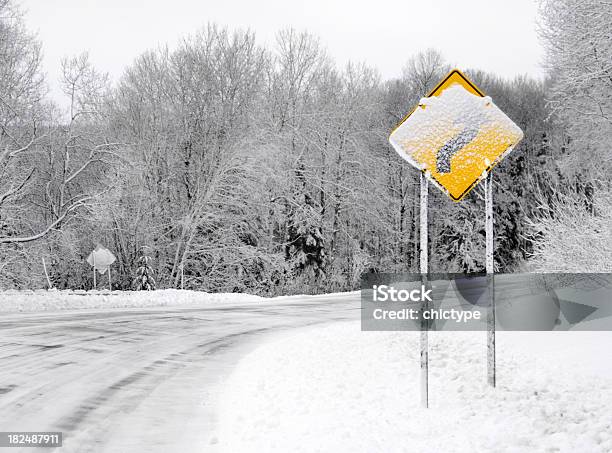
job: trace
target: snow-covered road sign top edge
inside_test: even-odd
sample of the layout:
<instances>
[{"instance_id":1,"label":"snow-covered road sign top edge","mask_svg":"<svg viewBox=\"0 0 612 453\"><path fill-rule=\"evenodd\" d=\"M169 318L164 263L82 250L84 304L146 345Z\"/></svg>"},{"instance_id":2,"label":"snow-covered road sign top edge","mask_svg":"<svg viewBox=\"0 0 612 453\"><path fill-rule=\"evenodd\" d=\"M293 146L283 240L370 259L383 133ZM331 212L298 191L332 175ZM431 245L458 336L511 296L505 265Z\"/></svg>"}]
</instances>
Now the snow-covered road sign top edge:
<instances>
[{"instance_id":1,"label":"snow-covered road sign top edge","mask_svg":"<svg viewBox=\"0 0 612 453\"><path fill-rule=\"evenodd\" d=\"M486 159L486 166L476 175L472 174L467 180L464 176L461 190L449 190L448 186L453 177L448 175L436 176L437 171L432 172L427 169L423 162L417 162L412 155L393 138L394 133L411 117L421 104L417 104L392 131L389 137L389 141L401 157L412 165L424 172L427 178L450 197L455 202L461 201L516 145L524 135L518 126L491 102L490 103L497 112L498 117L502 118L502 126L508 128L511 139L506 138L505 145L497 146L498 152L490 159ZM454 69L440 81L424 100L434 97L440 97L445 90L457 84L474 97L485 98L485 94L458 69ZM483 139L473 139L474 141L483 144ZM483 102L488 102L491 98L486 98ZM472 171L477 167L473 166Z\"/></svg>"}]
</instances>

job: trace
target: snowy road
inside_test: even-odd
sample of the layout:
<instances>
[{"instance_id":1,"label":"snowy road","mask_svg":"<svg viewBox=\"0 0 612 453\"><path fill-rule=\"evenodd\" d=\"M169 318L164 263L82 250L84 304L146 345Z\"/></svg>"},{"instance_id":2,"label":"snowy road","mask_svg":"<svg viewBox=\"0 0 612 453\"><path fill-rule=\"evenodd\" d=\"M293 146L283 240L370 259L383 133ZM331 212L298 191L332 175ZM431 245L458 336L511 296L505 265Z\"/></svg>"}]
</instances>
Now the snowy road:
<instances>
[{"instance_id":1,"label":"snowy road","mask_svg":"<svg viewBox=\"0 0 612 453\"><path fill-rule=\"evenodd\" d=\"M241 357L262 342L270 334L277 334L294 328L329 322L359 319L359 295L354 294L279 299L258 303L225 303L203 308L184 308L168 307L135 309L87 310L38 314L1 314L0 322L0 431L60 431L64 433L64 445L58 452L191 452L214 451L217 442L215 406L219 388ZM1 449L15 453L20 449Z\"/></svg>"}]
</instances>

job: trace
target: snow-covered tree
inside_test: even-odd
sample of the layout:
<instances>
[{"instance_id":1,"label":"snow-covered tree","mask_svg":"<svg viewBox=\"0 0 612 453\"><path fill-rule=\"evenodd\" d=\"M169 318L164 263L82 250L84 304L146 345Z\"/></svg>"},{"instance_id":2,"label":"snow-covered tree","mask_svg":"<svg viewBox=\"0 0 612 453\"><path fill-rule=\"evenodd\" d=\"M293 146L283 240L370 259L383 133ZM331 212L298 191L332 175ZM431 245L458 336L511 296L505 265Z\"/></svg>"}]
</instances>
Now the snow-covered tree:
<instances>
[{"instance_id":1,"label":"snow-covered tree","mask_svg":"<svg viewBox=\"0 0 612 453\"><path fill-rule=\"evenodd\" d=\"M583 178L607 180L612 166L610 155L610 144L612 140L612 37L610 32L612 21L612 3L604 0L546 0L541 3L540 35L546 51L546 63L552 83L549 95L552 108L567 130L569 137L565 144L566 151L561 164L565 173L581 173Z\"/></svg>"},{"instance_id":2,"label":"snow-covered tree","mask_svg":"<svg viewBox=\"0 0 612 453\"><path fill-rule=\"evenodd\" d=\"M536 270L552 272L609 272L612 250L610 235L612 228L611 210L612 188L609 177L612 167L610 148L612 141L612 38L610 25L612 21L612 2L596 0L546 0L541 3L540 33L546 52L546 62L551 80L549 96L554 115L553 119L558 129L549 142L558 160L547 168L548 184L555 189L551 194L538 190L537 210L531 216L534 244L531 264Z\"/></svg>"},{"instance_id":3,"label":"snow-covered tree","mask_svg":"<svg viewBox=\"0 0 612 453\"><path fill-rule=\"evenodd\" d=\"M156 284L155 280L153 276L154 271L150 264L152 260L151 257L146 254L145 248L142 248L141 255L138 260L138 267L136 271L136 276L133 281L133 285L135 290L148 290L148 291L156 289Z\"/></svg>"},{"instance_id":4,"label":"snow-covered tree","mask_svg":"<svg viewBox=\"0 0 612 453\"><path fill-rule=\"evenodd\" d=\"M0 283L6 286L45 286L42 256L57 287L86 287L91 270L83 264L92 236L113 246L117 256L115 279L119 288L133 288L135 267L143 268L147 285L154 266L156 287L179 287L183 272L190 288L211 291L244 291L266 294L353 289L363 271L418 271L419 176L388 144L388 133L449 69L439 51L425 50L408 59L400 78L382 81L376 70L364 64L336 65L316 35L289 29L280 32L274 46L260 47L253 33L210 24L173 47L163 47L145 52L130 64L114 86L91 65L86 55L63 60L61 82L70 107L65 116L46 101L40 66L41 44L25 30L23 20L8 0L0 1ZM601 212L593 197L606 189L600 183L609 136L606 131L609 96L606 61L611 60L604 27L608 12L592 13L596 0L544 2L544 29L552 81L542 82L525 77L508 80L478 70L468 74L526 132L523 142L495 171L496 266L500 271L515 269L543 236L524 219L538 219L535 210L545 205L553 218L558 207L554 195L562 186L586 196L588 213ZM430 254L432 271L480 271L484 263L483 202L478 189L457 206L432 189L430 199ZM596 170L589 179L572 177L559 162L583 175L586 161ZM139 244L151 244L151 255L144 259Z\"/></svg>"}]
</instances>

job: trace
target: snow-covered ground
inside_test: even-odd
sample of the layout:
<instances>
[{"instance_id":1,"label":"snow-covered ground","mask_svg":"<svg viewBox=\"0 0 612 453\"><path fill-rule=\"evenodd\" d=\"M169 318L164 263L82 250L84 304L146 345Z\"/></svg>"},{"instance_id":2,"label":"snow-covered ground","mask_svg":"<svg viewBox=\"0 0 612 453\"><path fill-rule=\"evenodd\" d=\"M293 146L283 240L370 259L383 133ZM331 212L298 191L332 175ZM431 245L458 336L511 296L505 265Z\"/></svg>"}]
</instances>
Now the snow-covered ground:
<instances>
[{"instance_id":1,"label":"snow-covered ground","mask_svg":"<svg viewBox=\"0 0 612 453\"><path fill-rule=\"evenodd\" d=\"M130 308L177 306L196 306L204 304L232 302L238 301L243 302L263 301L263 298L253 295L233 293L210 293L195 291L166 289L154 291L80 291L76 290L5 291L0 292L0 312L30 312L83 309Z\"/></svg>"},{"instance_id":2,"label":"snow-covered ground","mask_svg":"<svg viewBox=\"0 0 612 453\"><path fill-rule=\"evenodd\" d=\"M27 308L43 310L0 314L0 431L62 431L65 438L61 453L192 453L210 452L218 443L217 418L217 400L224 382L240 359L270 336L316 324L359 319L359 294L342 294L262 299L240 294L214 295L160 291L113 295L85 296L54 292L20 295L0 293L4 303L25 303ZM24 453L38 451L34 449L10 449ZM133 308L110 308L120 303ZM91 309L57 309L66 307Z\"/></svg>"},{"instance_id":3,"label":"snow-covered ground","mask_svg":"<svg viewBox=\"0 0 612 453\"><path fill-rule=\"evenodd\" d=\"M0 292L0 402L0 428L62 430L66 438L62 451L133 452L313 452L612 452L612 332L502 332L498 334L498 389L492 390L485 385L485 332L430 332L430 410L421 409L419 395L418 332L361 332L359 293L283 297L268 299L245 295L166 290L140 293L84 294L73 292Z\"/></svg>"},{"instance_id":4,"label":"snow-covered ground","mask_svg":"<svg viewBox=\"0 0 612 453\"><path fill-rule=\"evenodd\" d=\"M485 332L461 332L430 333L430 409L421 409L419 395L418 332L362 332L357 321L305 329L260 346L242 360L226 383L220 405L219 450L226 452L420 452L612 452L612 332L504 332L498 334L498 387L493 390L486 386Z\"/></svg>"},{"instance_id":5,"label":"snow-covered ground","mask_svg":"<svg viewBox=\"0 0 612 453\"><path fill-rule=\"evenodd\" d=\"M311 302L315 303L320 300L341 299L348 297L359 298L359 292L332 293L321 295L300 295L266 298L259 296L241 293L208 293L200 291L166 289L151 291L107 291L58 290L14 291L0 291L0 313L19 312L41 312L67 310L163 307L208 307L219 304L245 304L256 302L263 304L270 304L300 302Z\"/></svg>"}]
</instances>

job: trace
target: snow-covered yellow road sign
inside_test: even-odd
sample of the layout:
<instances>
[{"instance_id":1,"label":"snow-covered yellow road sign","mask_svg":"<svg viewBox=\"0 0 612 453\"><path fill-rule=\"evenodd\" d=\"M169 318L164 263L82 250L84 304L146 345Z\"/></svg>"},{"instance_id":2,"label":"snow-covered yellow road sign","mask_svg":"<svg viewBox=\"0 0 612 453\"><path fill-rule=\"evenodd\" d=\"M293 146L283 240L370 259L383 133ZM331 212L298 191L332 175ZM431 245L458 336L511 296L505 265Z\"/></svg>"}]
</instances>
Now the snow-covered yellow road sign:
<instances>
[{"instance_id":1,"label":"snow-covered yellow road sign","mask_svg":"<svg viewBox=\"0 0 612 453\"><path fill-rule=\"evenodd\" d=\"M450 196L455 201L461 201L487 174L498 163L512 150L523 137L521 129L496 106L493 102L459 71L455 69L448 74L401 122L391 133L389 141L402 158L425 173L428 179Z\"/></svg>"}]
</instances>

